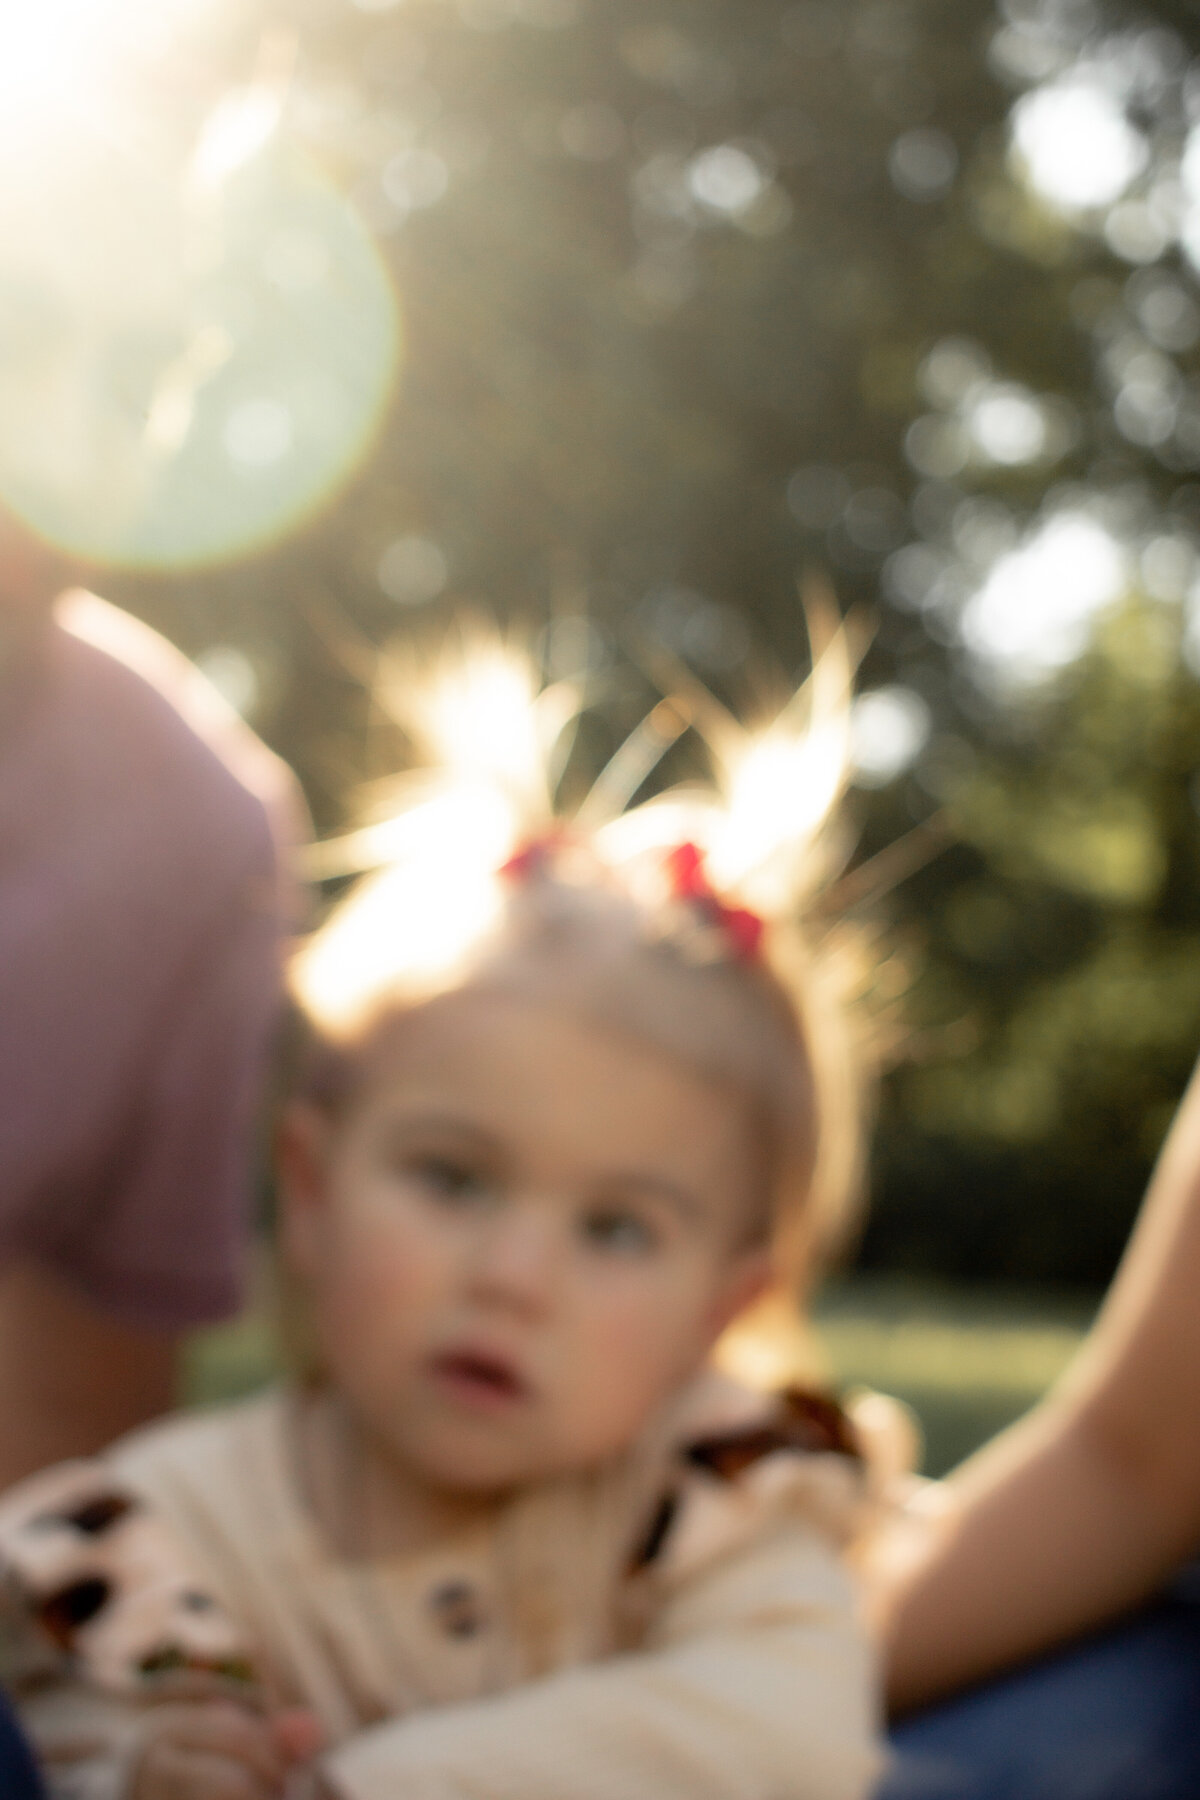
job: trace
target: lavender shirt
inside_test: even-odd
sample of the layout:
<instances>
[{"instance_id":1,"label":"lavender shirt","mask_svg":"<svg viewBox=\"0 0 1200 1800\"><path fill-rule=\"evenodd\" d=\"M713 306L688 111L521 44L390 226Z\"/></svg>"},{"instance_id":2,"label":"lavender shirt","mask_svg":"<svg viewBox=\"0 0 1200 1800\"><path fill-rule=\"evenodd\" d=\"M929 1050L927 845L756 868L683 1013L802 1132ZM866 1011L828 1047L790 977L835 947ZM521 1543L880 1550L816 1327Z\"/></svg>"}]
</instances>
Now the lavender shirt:
<instances>
[{"instance_id":1,"label":"lavender shirt","mask_svg":"<svg viewBox=\"0 0 1200 1800\"><path fill-rule=\"evenodd\" d=\"M56 624L49 629L19 689L0 694L0 1259L23 1254L44 1263L100 1305L133 1321L174 1328L220 1316L237 1305L244 1242L248 1144L279 984L280 901L275 852L266 806L234 770L228 744L219 753L166 695L121 660ZM93 599L99 611L186 667L162 641Z\"/></svg>"}]
</instances>

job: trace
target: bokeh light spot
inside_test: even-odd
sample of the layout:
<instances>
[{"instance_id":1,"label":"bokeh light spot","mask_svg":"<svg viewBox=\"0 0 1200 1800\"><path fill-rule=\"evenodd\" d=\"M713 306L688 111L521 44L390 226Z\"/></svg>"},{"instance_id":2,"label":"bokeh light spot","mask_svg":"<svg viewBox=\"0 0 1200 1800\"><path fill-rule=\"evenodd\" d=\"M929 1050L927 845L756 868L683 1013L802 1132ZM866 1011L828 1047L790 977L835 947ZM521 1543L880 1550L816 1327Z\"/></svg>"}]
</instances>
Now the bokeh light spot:
<instances>
[{"instance_id":1,"label":"bokeh light spot","mask_svg":"<svg viewBox=\"0 0 1200 1800\"><path fill-rule=\"evenodd\" d=\"M888 558L883 570L884 591L893 604L905 611L919 611L942 576L947 560L943 552L926 543L911 543L896 551Z\"/></svg>"},{"instance_id":2,"label":"bokeh light spot","mask_svg":"<svg viewBox=\"0 0 1200 1800\"><path fill-rule=\"evenodd\" d=\"M1200 270L1200 126L1194 126L1188 136L1180 166L1180 193L1182 205L1180 236L1182 246L1194 269Z\"/></svg>"},{"instance_id":3,"label":"bokeh light spot","mask_svg":"<svg viewBox=\"0 0 1200 1800\"><path fill-rule=\"evenodd\" d=\"M970 439L967 430L957 418L926 414L914 421L905 435L904 448L906 459L917 472L934 480L950 480L965 468L970 454Z\"/></svg>"},{"instance_id":4,"label":"bokeh light spot","mask_svg":"<svg viewBox=\"0 0 1200 1800\"><path fill-rule=\"evenodd\" d=\"M976 386L990 378L992 371L992 361L986 350L972 339L961 337L941 339L925 357L918 372L918 381L922 392L932 405L948 408L953 407L965 400Z\"/></svg>"},{"instance_id":5,"label":"bokeh light spot","mask_svg":"<svg viewBox=\"0 0 1200 1800\"><path fill-rule=\"evenodd\" d=\"M1131 277L1128 293L1139 323L1146 334L1159 348L1174 352L1189 350L1200 340L1200 307L1180 283L1156 271L1152 274Z\"/></svg>"},{"instance_id":6,"label":"bokeh light spot","mask_svg":"<svg viewBox=\"0 0 1200 1800\"><path fill-rule=\"evenodd\" d=\"M968 427L978 448L989 461L1004 466L1015 466L1035 461L1046 449L1047 433L1043 412L1035 397L1026 390L1014 384L994 384L986 387L969 406L967 416Z\"/></svg>"},{"instance_id":7,"label":"bokeh light spot","mask_svg":"<svg viewBox=\"0 0 1200 1800\"><path fill-rule=\"evenodd\" d=\"M1104 222L1104 236L1111 249L1124 260L1133 264L1146 264L1156 261L1166 251L1172 235L1165 223L1146 202L1139 199L1126 199L1111 208Z\"/></svg>"},{"instance_id":8,"label":"bokeh light spot","mask_svg":"<svg viewBox=\"0 0 1200 1800\"><path fill-rule=\"evenodd\" d=\"M1130 125L1117 101L1099 86L1081 81L1063 81L1040 87L1018 101L1011 116L1013 149L1033 189L1061 210L1085 210L1113 204L1147 165L1149 153L1145 138Z\"/></svg>"},{"instance_id":9,"label":"bokeh light spot","mask_svg":"<svg viewBox=\"0 0 1200 1800\"><path fill-rule=\"evenodd\" d=\"M1176 400L1156 383L1134 380L1126 383L1117 394L1113 407L1114 419L1123 436L1132 443L1149 448L1166 443L1174 431L1178 410Z\"/></svg>"},{"instance_id":10,"label":"bokeh light spot","mask_svg":"<svg viewBox=\"0 0 1200 1800\"><path fill-rule=\"evenodd\" d=\"M958 152L952 139L945 132L930 128L915 128L901 134L893 143L888 155L888 173L895 188L905 197L916 202L927 203L941 198L952 186L958 167Z\"/></svg>"},{"instance_id":11,"label":"bokeh light spot","mask_svg":"<svg viewBox=\"0 0 1200 1800\"><path fill-rule=\"evenodd\" d=\"M734 144L721 144L703 151L693 158L688 169L688 184L695 198L715 212L734 215L747 211L762 197L769 179L758 162L748 151Z\"/></svg>"},{"instance_id":12,"label":"bokeh light spot","mask_svg":"<svg viewBox=\"0 0 1200 1800\"><path fill-rule=\"evenodd\" d=\"M1107 528L1085 512L1065 511L1045 521L1024 545L999 559L981 588L968 601L961 618L962 637L968 649L994 674L1019 684L1040 679L1075 659L1085 649L1095 617L1117 600L1125 589L1129 573L1127 553Z\"/></svg>"},{"instance_id":13,"label":"bokeh light spot","mask_svg":"<svg viewBox=\"0 0 1200 1800\"><path fill-rule=\"evenodd\" d=\"M377 567L377 577L381 588L388 597L403 606L420 606L434 599L445 589L449 576L448 563L444 551L435 541L417 534L408 534L395 540L383 551Z\"/></svg>"},{"instance_id":14,"label":"bokeh light spot","mask_svg":"<svg viewBox=\"0 0 1200 1800\"><path fill-rule=\"evenodd\" d=\"M929 738L932 723L929 709L922 697L908 687L895 685L864 693L853 703L850 726L851 760L857 785L868 787L881 787L893 780L912 764Z\"/></svg>"},{"instance_id":15,"label":"bokeh light spot","mask_svg":"<svg viewBox=\"0 0 1200 1800\"><path fill-rule=\"evenodd\" d=\"M431 208L444 196L449 186L449 171L443 158L435 152L420 147L411 147L398 152L385 165L382 178L383 189L387 199L397 211L404 213Z\"/></svg>"},{"instance_id":16,"label":"bokeh light spot","mask_svg":"<svg viewBox=\"0 0 1200 1800\"><path fill-rule=\"evenodd\" d=\"M1152 599L1168 602L1177 602L1184 599L1196 577L1197 551L1191 540L1176 533L1158 533L1143 546L1140 561L1141 580L1147 594Z\"/></svg>"}]
</instances>

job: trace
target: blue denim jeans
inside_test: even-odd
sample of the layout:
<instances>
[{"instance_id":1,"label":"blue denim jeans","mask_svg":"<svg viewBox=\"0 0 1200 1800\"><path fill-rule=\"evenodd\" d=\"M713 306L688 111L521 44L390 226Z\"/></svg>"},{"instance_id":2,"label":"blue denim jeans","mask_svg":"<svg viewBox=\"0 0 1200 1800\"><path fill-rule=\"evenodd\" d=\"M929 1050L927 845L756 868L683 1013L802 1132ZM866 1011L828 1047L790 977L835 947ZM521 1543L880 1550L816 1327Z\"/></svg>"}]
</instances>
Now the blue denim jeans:
<instances>
[{"instance_id":1,"label":"blue denim jeans","mask_svg":"<svg viewBox=\"0 0 1200 1800\"><path fill-rule=\"evenodd\" d=\"M45 1800L45 1792L28 1746L18 1727L6 1698L0 1692L0 1800Z\"/></svg>"},{"instance_id":2,"label":"blue denim jeans","mask_svg":"<svg viewBox=\"0 0 1200 1800\"><path fill-rule=\"evenodd\" d=\"M1192 1565L1163 1597L1122 1623L900 1723L892 1735L895 1760L877 1800L1197 1800L1200 1795L1200 1566Z\"/></svg>"}]
</instances>

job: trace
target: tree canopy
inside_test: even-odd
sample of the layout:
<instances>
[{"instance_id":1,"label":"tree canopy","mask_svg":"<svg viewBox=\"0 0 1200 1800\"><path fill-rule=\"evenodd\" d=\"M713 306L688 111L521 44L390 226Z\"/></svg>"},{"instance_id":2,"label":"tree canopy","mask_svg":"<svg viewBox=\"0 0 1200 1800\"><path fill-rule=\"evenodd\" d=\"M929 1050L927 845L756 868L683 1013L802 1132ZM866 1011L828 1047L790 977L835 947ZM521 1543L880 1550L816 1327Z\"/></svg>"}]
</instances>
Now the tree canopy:
<instances>
[{"instance_id":1,"label":"tree canopy","mask_svg":"<svg viewBox=\"0 0 1200 1800\"><path fill-rule=\"evenodd\" d=\"M528 623L551 667L588 665L597 696L582 754L599 760L648 700L632 645L653 635L722 693L739 694L764 664L799 672L808 653L798 584L816 570L871 623L856 721L860 860L937 815L949 842L883 903L909 982L910 1045L883 1098L867 1261L957 1273L1101 1280L1111 1267L1200 1039L1200 358L1200 14L1154 0L256 0L226 13L174 90L198 121L232 94L276 93L275 155L345 195L379 247L399 309L399 367L369 451L347 485L259 555L171 573L106 571L98 580L188 648L301 773L322 828L343 822L362 783L389 770L398 746L371 695L380 648L467 603ZM262 409L244 418L242 480L279 450ZM279 281L303 286L305 237L272 238Z\"/></svg>"}]
</instances>

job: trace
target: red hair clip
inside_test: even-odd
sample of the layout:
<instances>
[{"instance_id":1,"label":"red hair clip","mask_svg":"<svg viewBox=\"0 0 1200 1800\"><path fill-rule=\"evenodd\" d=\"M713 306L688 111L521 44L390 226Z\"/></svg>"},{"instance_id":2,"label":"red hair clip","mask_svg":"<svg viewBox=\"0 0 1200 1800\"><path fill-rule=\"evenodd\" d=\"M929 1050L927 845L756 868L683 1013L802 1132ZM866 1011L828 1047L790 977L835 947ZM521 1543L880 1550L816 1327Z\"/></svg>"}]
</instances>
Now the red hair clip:
<instances>
[{"instance_id":1,"label":"red hair clip","mask_svg":"<svg viewBox=\"0 0 1200 1800\"><path fill-rule=\"evenodd\" d=\"M516 881L524 881L542 874L566 842L566 834L560 829L552 829L524 840L497 871L501 877Z\"/></svg>"},{"instance_id":2,"label":"red hair clip","mask_svg":"<svg viewBox=\"0 0 1200 1800\"><path fill-rule=\"evenodd\" d=\"M751 961L760 953L764 922L760 915L746 908L729 906L721 900L712 887L700 848L691 841L678 845L667 854L665 865L675 897L690 903L699 911L705 922L714 925L724 934L736 956L741 960Z\"/></svg>"},{"instance_id":3,"label":"red hair clip","mask_svg":"<svg viewBox=\"0 0 1200 1800\"><path fill-rule=\"evenodd\" d=\"M711 885L700 848L691 841L682 843L667 852L664 864L674 898L687 903L698 913L703 923L720 931L733 954L740 960L751 961L759 955L764 928L763 918L747 908L730 906L721 900ZM525 839L500 867L499 874L505 879L521 883L542 876L557 856L572 842L570 834L559 827Z\"/></svg>"}]
</instances>

